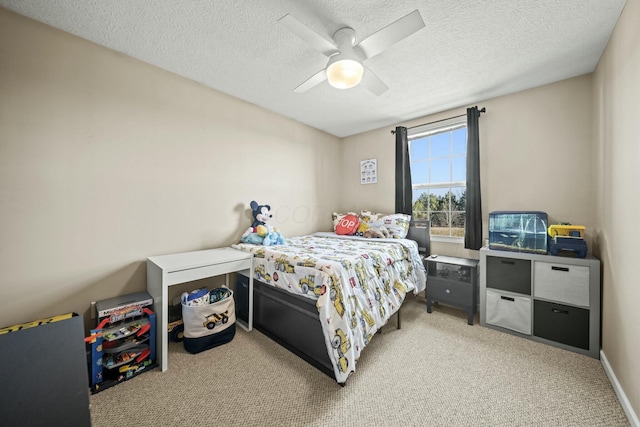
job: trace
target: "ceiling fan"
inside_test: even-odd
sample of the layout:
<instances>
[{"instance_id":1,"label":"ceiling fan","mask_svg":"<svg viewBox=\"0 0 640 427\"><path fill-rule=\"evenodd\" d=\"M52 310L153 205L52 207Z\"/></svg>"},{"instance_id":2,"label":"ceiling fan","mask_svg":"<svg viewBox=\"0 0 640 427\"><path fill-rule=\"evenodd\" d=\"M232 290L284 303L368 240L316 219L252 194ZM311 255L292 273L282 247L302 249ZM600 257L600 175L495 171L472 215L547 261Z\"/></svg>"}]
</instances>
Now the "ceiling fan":
<instances>
[{"instance_id":1,"label":"ceiling fan","mask_svg":"<svg viewBox=\"0 0 640 427\"><path fill-rule=\"evenodd\" d=\"M359 42L356 37L355 30L349 27L341 28L335 32L331 40L313 30L289 14L282 17L278 21L293 33L309 44L313 48L329 58L326 68L318 72L294 89L298 93L304 92L326 80L335 88L346 89L361 84L376 95L382 95L388 88L384 82L369 69L363 66L364 61L378 54L424 27L424 22L418 10L415 10Z\"/></svg>"}]
</instances>

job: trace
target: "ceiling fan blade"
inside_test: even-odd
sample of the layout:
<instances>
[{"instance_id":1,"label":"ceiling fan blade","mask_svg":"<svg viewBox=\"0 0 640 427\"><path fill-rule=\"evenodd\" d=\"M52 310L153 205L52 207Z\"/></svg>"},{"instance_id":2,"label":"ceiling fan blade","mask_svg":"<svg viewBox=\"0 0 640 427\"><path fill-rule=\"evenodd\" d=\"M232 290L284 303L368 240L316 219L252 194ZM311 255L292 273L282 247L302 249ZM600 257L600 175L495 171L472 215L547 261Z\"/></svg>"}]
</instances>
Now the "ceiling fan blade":
<instances>
[{"instance_id":1,"label":"ceiling fan blade","mask_svg":"<svg viewBox=\"0 0 640 427\"><path fill-rule=\"evenodd\" d=\"M425 24L418 10L415 10L385 27L363 40L355 47L361 54L364 59L370 58L380 53L396 43L409 36L424 27Z\"/></svg>"},{"instance_id":2,"label":"ceiling fan blade","mask_svg":"<svg viewBox=\"0 0 640 427\"><path fill-rule=\"evenodd\" d=\"M377 96L379 96L390 88L374 73L369 69L365 67L363 76L360 84L371 92Z\"/></svg>"},{"instance_id":3,"label":"ceiling fan blade","mask_svg":"<svg viewBox=\"0 0 640 427\"><path fill-rule=\"evenodd\" d=\"M290 14L288 14L277 20L293 33L307 43L313 48L328 57L338 52L338 49L334 42L327 39L310 28L298 20Z\"/></svg>"},{"instance_id":4,"label":"ceiling fan blade","mask_svg":"<svg viewBox=\"0 0 640 427\"><path fill-rule=\"evenodd\" d=\"M321 83L327 79L326 70L322 68L322 70L315 74L304 82L294 89L294 92L299 93L304 92Z\"/></svg>"}]
</instances>

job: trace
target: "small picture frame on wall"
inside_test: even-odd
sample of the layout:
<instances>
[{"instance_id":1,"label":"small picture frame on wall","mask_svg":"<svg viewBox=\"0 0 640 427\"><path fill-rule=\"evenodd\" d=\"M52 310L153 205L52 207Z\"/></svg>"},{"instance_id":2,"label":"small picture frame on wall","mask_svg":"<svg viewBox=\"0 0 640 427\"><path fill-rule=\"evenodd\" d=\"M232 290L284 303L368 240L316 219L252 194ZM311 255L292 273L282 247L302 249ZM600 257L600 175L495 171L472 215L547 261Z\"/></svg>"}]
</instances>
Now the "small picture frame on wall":
<instances>
[{"instance_id":1,"label":"small picture frame on wall","mask_svg":"<svg viewBox=\"0 0 640 427\"><path fill-rule=\"evenodd\" d=\"M369 159L367 160L363 160L360 162L361 176L361 184L377 184L377 159Z\"/></svg>"}]
</instances>

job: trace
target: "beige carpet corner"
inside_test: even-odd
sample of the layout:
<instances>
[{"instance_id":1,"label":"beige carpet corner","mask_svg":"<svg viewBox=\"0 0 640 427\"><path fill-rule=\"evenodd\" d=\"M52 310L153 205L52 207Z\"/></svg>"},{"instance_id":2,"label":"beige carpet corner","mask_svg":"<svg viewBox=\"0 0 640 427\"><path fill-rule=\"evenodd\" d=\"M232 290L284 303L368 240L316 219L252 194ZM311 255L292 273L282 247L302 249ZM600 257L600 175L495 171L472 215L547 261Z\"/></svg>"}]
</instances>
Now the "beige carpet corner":
<instances>
[{"instance_id":1,"label":"beige carpet corner","mask_svg":"<svg viewBox=\"0 0 640 427\"><path fill-rule=\"evenodd\" d=\"M441 305L428 314L423 296L409 296L402 308L402 330L395 329L395 316L363 352L356 370L344 387L257 331L247 332L239 327L232 342L196 355L188 354L180 343L169 343L169 370L163 373L157 368L133 379L91 396L91 416L94 427L124 425L137 426L361 426L365 425L442 426L623 426L630 425L599 360L479 326L468 326L465 312Z\"/></svg>"}]
</instances>

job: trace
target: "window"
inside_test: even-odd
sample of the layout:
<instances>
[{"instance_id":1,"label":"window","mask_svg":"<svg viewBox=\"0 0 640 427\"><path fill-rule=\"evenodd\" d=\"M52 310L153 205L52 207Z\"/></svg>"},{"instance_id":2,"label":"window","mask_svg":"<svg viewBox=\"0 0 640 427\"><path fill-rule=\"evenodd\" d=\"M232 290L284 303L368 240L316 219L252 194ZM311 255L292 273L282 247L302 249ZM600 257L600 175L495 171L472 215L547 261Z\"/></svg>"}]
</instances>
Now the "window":
<instances>
[{"instance_id":1,"label":"window","mask_svg":"<svg viewBox=\"0 0 640 427\"><path fill-rule=\"evenodd\" d=\"M414 222L419 223L429 218L432 236L460 238L464 237L466 196L466 157L467 135L466 116L446 120L409 129L408 134L412 183L413 211Z\"/></svg>"}]
</instances>

